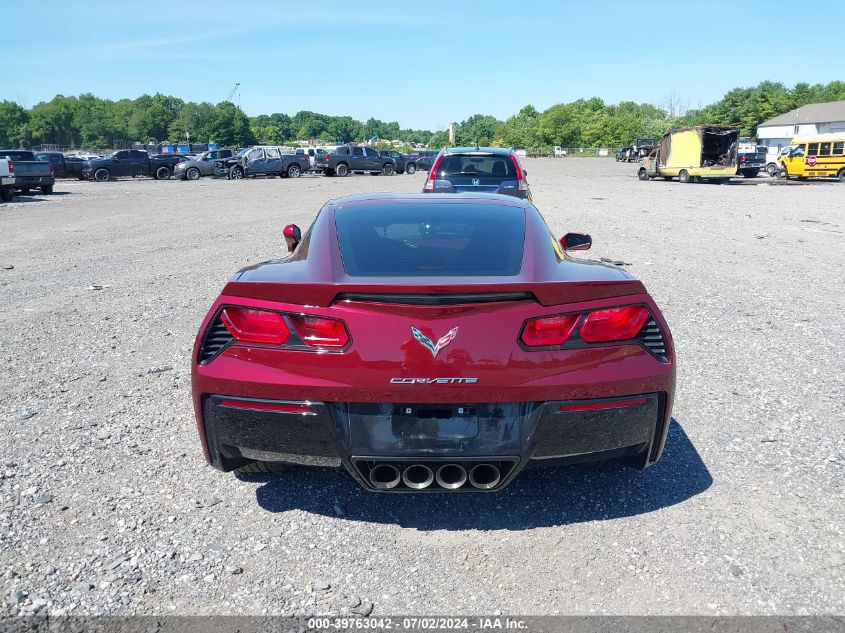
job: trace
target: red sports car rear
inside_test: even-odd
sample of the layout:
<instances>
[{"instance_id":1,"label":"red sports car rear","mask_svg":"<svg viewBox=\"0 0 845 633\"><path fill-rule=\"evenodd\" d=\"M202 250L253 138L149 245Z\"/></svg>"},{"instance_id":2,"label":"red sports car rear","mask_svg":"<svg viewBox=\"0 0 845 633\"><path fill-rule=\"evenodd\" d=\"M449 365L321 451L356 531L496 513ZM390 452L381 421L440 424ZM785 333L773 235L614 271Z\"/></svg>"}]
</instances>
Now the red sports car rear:
<instances>
[{"instance_id":1,"label":"red sports car rear","mask_svg":"<svg viewBox=\"0 0 845 633\"><path fill-rule=\"evenodd\" d=\"M232 278L201 323L193 357L193 396L200 436L207 460L218 469L267 468L279 463L343 467L367 489L385 491L457 491L501 489L525 466L616 458L641 469L659 460L669 425L675 378L672 340L665 320L642 284L620 268L570 258L553 238L536 208L529 202L503 195L364 195L327 202L304 237L292 225L284 231L292 252L287 257L246 268ZM587 236L570 235L563 245L588 246Z\"/></svg>"}]
</instances>

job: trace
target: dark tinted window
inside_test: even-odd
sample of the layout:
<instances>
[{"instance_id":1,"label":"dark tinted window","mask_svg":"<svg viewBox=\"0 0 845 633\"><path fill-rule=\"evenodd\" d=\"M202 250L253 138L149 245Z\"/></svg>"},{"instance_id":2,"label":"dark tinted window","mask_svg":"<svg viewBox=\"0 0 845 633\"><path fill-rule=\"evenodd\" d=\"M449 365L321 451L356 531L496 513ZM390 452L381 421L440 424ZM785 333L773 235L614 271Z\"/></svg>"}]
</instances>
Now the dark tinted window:
<instances>
[{"instance_id":1,"label":"dark tinted window","mask_svg":"<svg viewBox=\"0 0 845 633\"><path fill-rule=\"evenodd\" d=\"M369 207L342 208L336 211L336 226L344 267L349 276L509 276L518 274L523 256L525 221L524 212L521 208L493 205L398 204Z\"/></svg>"},{"instance_id":2,"label":"dark tinted window","mask_svg":"<svg viewBox=\"0 0 845 633\"><path fill-rule=\"evenodd\" d=\"M509 156L495 155L465 155L451 154L444 156L438 166L437 176L446 178L451 175L464 175L491 178L516 179L516 169L513 161Z\"/></svg>"},{"instance_id":3,"label":"dark tinted window","mask_svg":"<svg viewBox=\"0 0 845 633\"><path fill-rule=\"evenodd\" d=\"M0 158L4 158L9 159L15 161L35 161L36 159L33 153L28 151L16 150L9 150L7 151L0 152Z\"/></svg>"}]
</instances>

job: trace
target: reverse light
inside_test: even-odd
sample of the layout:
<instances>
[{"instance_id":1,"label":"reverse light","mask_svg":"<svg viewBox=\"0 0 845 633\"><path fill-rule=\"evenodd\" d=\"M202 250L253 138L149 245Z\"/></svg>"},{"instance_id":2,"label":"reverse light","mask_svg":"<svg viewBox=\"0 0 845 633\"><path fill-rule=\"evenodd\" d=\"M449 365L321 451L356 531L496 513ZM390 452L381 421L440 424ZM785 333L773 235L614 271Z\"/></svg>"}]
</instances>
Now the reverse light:
<instances>
[{"instance_id":1,"label":"reverse light","mask_svg":"<svg viewBox=\"0 0 845 633\"><path fill-rule=\"evenodd\" d=\"M640 398L631 398L622 400L618 400L599 402L583 402L561 405L559 407L559 411L564 412L572 412L591 411L624 408L636 406L640 406L647 403L647 398L642 397Z\"/></svg>"},{"instance_id":2,"label":"reverse light","mask_svg":"<svg viewBox=\"0 0 845 633\"><path fill-rule=\"evenodd\" d=\"M345 347L349 340L349 335L343 322L339 320L305 315L288 315L297 334L308 347L341 348Z\"/></svg>"},{"instance_id":3,"label":"reverse light","mask_svg":"<svg viewBox=\"0 0 845 633\"><path fill-rule=\"evenodd\" d=\"M225 399L220 401L220 405L232 408L247 409L251 410L308 415L316 415L311 406L305 403L262 402L258 401Z\"/></svg>"},{"instance_id":4,"label":"reverse light","mask_svg":"<svg viewBox=\"0 0 845 633\"><path fill-rule=\"evenodd\" d=\"M558 346L563 344L573 333L580 318L580 313L532 319L526 322L521 335L521 339L525 345L532 347L551 346Z\"/></svg>"},{"instance_id":5,"label":"reverse light","mask_svg":"<svg viewBox=\"0 0 845 633\"><path fill-rule=\"evenodd\" d=\"M649 317L649 313L647 309L641 306L627 306L625 307L597 310L587 314L580 328L579 334L582 339L589 343L595 343L619 341L631 339L636 336Z\"/></svg>"},{"instance_id":6,"label":"reverse light","mask_svg":"<svg viewBox=\"0 0 845 633\"><path fill-rule=\"evenodd\" d=\"M290 332L281 314L263 310L235 307L227 307L220 314L220 319L228 331L237 341L247 343L282 344L288 339Z\"/></svg>"}]
</instances>

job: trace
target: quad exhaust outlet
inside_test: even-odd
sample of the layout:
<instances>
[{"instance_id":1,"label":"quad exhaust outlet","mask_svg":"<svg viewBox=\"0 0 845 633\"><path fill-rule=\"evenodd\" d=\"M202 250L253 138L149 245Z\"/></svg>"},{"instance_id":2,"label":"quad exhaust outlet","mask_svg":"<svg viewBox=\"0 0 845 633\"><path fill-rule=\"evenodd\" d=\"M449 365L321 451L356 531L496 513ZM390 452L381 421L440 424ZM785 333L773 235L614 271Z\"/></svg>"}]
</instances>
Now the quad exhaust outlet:
<instances>
[{"instance_id":1,"label":"quad exhaust outlet","mask_svg":"<svg viewBox=\"0 0 845 633\"><path fill-rule=\"evenodd\" d=\"M436 476L436 481L438 485L445 489L455 489L459 488L465 484L467 480L467 472L463 467L457 464L445 464L437 469Z\"/></svg>"},{"instance_id":2,"label":"quad exhaust outlet","mask_svg":"<svg viewBox=\"0 0 845 633\"><path fill-rule=\"evenodd\" d=\"M478 489L488 490L493 488L499 483L501 476L499 468L493 464L485 463L474 466L469 473L469 481L472 486Z\"/></svg>"},{"instance_id":3,"label":"quad exhaust outlet","mask_svg":"<svg viewBox=\"0 0 845 633\"><path fill-rule=\"evenodd\" d=\"M369 475L370 482L376 489L391 489L397 487L401 480L401 475L399 471L395 466L388 464L379 464L372 468Z\"/></svg>"},{"instance_id":4,"label":"quad exhaust outlet","mask_svg":"<svg viewBox=\"0 0 845 633\"><path fill-rule=\"evenodd\" d=\"M421 464L413 464L405 468L402 474L402 480L407 487L414 489L424 489L430 486L434 480L434 473L428 466Z\"/></svg>"}]
</instances>

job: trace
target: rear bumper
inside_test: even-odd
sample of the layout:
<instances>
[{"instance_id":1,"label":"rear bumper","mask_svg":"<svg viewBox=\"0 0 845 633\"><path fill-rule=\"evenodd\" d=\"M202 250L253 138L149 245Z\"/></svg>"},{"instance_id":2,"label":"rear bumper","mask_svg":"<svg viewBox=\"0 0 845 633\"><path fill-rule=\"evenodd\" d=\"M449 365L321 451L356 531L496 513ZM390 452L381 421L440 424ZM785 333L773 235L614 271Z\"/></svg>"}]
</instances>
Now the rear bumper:
<instances>
[{"instance_id":1,"label":"rear bumper","mask_svg":"<svg viewBox=\"0 0 845 633\"><path fill-rule=\"evenodd\" d=\"M55 177L51 175L49 176L17 176L15 179L15 187L19 188L28 187L51 186L55 184Z\"/></svg>"},{"instance_id":2,"label":"rear bumper","mask_svg":"<svg viewBox=\"0 0 845 633\"><path fill-rule=\"evenodd\" d=\"M195 400L200 435L210 464L223 471L232 470L256 460L318 466L344 467L363 487L378 491L369 476L380 463L401 472L410 465L423 466L435 474L441 465L457 466L468 474L476 464L492 465L499 473L494 486L476 487L469 480L449 491L496 490L506 486L526 466L588 461L612 456L621 458L633 468L647 468L659 459L668 428L672 392L654 392L622 397L513 403L417 404L296 402L202 394ZM396 492L445 491L436 480L419 490L402 483L384 490Z\"/></svg>"}]
</instances>

